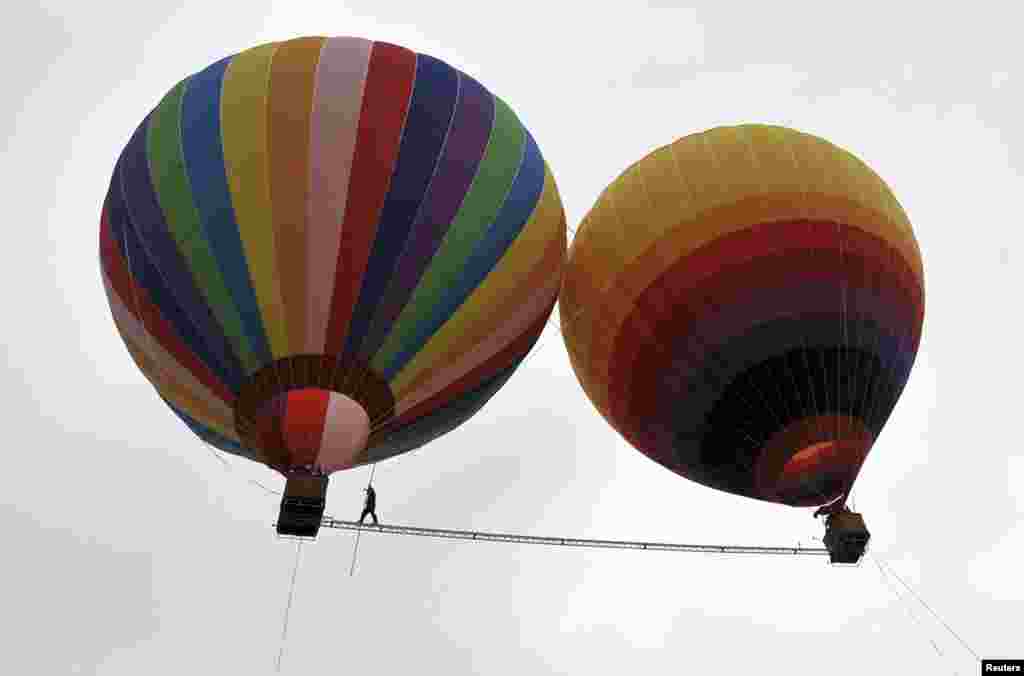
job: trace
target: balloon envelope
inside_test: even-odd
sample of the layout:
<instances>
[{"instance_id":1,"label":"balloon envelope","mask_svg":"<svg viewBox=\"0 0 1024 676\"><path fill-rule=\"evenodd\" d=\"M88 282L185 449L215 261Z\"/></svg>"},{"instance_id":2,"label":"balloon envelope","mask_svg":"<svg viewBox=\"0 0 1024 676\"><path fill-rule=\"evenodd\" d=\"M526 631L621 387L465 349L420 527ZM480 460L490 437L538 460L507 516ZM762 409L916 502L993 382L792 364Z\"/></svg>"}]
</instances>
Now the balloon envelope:
<instances>
[{"instance_id":1,"label":"balloon envelope","mask_svg":"<svg viewBox=\"0 0 1024 676\"><path fill-rule=\"evenodd\" d=\"M177 84L139 126L118 160L102 211L100 241L102 275L115 323L135 362L170 407L198 436L219 448L287 472L299 466L325 474L411 450L454 428L475 413L505 382L539 336L557 297L566 249L564 215L554 181L536 143L508 106L469 76L436 59L394 45L355 38L316 38L263 45L221 60Z\"/></svg>"},{"instance_id":2,"label":"balloon envelope","mask_svg":"<svg viewBox=\"0 0 1024 676\"><path fill-rule=\"evenodd\" d=\"M629 168L606 189L581 225L570 249L560 309L563 334L579 382L602 415L636 448L681 475L723 491L796 506L823 505L846 494L905 386L920 340L924 306L922 261L908 218L884 182L856 157L818 137L779 127L746 124L692 135L660 148Z\"/></svg>"}]
</instances>

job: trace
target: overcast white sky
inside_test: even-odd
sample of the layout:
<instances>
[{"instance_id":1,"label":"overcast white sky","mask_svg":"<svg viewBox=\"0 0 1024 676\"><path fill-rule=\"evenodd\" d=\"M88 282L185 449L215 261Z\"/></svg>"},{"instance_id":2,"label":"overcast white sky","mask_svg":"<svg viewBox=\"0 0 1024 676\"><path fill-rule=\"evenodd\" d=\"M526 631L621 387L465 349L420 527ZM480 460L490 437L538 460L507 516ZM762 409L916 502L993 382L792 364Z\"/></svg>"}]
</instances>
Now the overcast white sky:
<instances>
[{"instance_id":1,"label":"overcast white sky","mask_svg":"<svg viewBox=\"0 0 1024 676\"><path fill-rule=\"evenodd\" d=\"M248 482L282 483L273 473L232 457L229 471L178 422L136 370L114 330L102 291L97 260L98 215L113 163L138 122L175 82L219 58L266 41L305 35L361 35L430 53L473 75L510 104L533 133L552 167L573 228L611 178L653 148L714 125L752 121L783 124L826 137L860 156L887 180L914 222L925 260L927 305L923 344L906 392L861 475L855 499L873 534L873 552L906 579L981 656L1023 657L1024 455L1021 442L1022 240L1024 53L1015 3L705 2L696 8L660 3L419 1L17 2L5 11L2 172L9 218L0 274L4 312L1 393L7 431L1 482L0 673L25 675L272 674L296 545L273 536L278 499ZM567 550L364 536L356 576L348 577L352 535L328 530L303 551L284 662L284 673L592 674L777 673L799 674L978 673L968 652L918 605L899 600L869 558L860 568L831 568L819 559L729 558L683 554ZM821 532L808 513L717 493L677 477L628 447L597 415L575 381L557 331L550 325L534 355L474 420L425 449L379 465L376 477L381 519L397 523L543 534L742 544L809 544ZM333 477L327 511L337 516L357 516L366 468Z\"/></svg>"}]
</instances>

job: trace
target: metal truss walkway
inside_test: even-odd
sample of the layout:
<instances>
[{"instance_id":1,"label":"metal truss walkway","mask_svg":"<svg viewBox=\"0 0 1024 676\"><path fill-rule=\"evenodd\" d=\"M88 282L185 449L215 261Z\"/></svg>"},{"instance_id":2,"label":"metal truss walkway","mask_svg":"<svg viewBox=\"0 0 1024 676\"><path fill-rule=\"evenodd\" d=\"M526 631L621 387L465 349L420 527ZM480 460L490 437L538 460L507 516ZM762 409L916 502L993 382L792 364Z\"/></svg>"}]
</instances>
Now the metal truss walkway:
<instances>
[{"instance_id":1,"label":"metal truss walkway","mask_svg":"<svg viewBox=\"0 0 1024 676\"><path fill-rule=\"evenodd\" d=\"M321 527L362 532L427 537L446 539L586 548L616 549L724 554L746 554L806 556L828 556L828 551L823 548L727 545L711 545L668 543L551 537L406 526L388 524L374 525L329 518L324 518Z\"/></svg>"}]
</instances>

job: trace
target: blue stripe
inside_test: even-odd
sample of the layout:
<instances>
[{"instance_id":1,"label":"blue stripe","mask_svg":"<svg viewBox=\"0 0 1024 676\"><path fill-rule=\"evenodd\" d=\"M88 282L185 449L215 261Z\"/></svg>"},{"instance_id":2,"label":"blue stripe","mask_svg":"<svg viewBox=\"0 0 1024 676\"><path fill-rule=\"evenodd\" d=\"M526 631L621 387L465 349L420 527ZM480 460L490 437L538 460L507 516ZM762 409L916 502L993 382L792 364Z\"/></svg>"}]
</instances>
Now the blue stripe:
<instances>
[{"instance_id":1,"label":"blue stripe","mask_svg":"<svg viewBox=\"0 0 1024 676\"><path fill-rule=\"evenodd\" d=\"M527 130L523 159L516 177L501 210L493 223L466 262L459 280L449 288L441 303L441 314L453 314L493 269L523 229L536 208L543 190L545 177L545 164L539 148Z\"/></svg>"},{"instance_id":2,"label":"blue stripe","mask_svg":"<svg viewBox=\"0 0 1024 676\"><path fill-rule=\"evenodd\" d=\"M182 143L186 169L195 204L200 215L203 230L242 321L243 329L254 354L263 364L271 360L270 348L251 281L245 254L231 200L231 194L226 174L221 134L220 103L224 73L230 61L229 56L191 77L187 82L182 104ZM261 190L264 186L250 186L249 189Z\"/></svg>"},{"instance_id":3,"label":"blue stripe","mask_svg":"<svg viewBox=\"0 0 1024 676\"><path fill-rule=\"evenodd\" d=\"M368 362L380 348L440 246L477 172L485 151L495 114L493 97L479 83L463 73L456 71L459 79L459 88L452 121L444 143L438 163L407 243L397 261L393 275L379 303L367 334L360 345L360 353Z\"/></svg>"},{"instance_id":4,"label":"blue stripe","mask_svg":"<svg viewBox=\"0 0 1024 676\"><path fill-rule=\"evenodd\" d=\"M229 387L238 388L242 377L241 367L215 324L204 303L182 301L178 294L188 294L189 286L178 288L165 279L154 262L156 253L148 250L148 243L140 237L138 224L134 222L125 200L123 183L125 152L119 159L107 199L109 219L112 233L129 267L129 273L138 285L148 293L152 302L182 341L203 362ZM144 140L144 124L137 133L137 138ZM201 313L204 308L208 314Z\"/></svg>"},{"instance_id":5,"label":"blue stripe","mask_svg":"<svg viewBox=\"0 0 1024 676\"><path fill-rule=\"evenodd\" d=\"M123 189L126 212L146 251L179 305L217 357L224 364L239 363L232 347L224 335L223 328L216 319L190 273L187 264L169 230L152 182L146 149L147 134L151 115L138 128L122 154L117 175Z\"/></svg>"},{"instance_id":6,"label":"blue stripe","mask_svg":"<svg viewBox=\"0 0 1024 676\"><path fill-rule=\"evenodd\" d=\"M460 276L446 291L437 304L429 320L420 325L414 339L410 341L407 348L397 355L382 374L386 378L390 378L404 367L429 339L457 310L494 267L523 228L538 203L543 188L545 173L544 161L533 138L526 132L526 141L518 171L510 189L495 219L487 229L466 261Z\"/></svg>"},{"instance_id":7,"label":"blue stripe","mask_svg":"<svg viewBox=\"0 0 1024 676\"><path fill-rule=\"evenodd\" d=\"M373 314L394 274L398 260L410 237L411 230L435 171L454 112L458 94L458 72L432 56L417 55L415 82L396 164L382 210L375 240L363 280L358 300L351 319L344 354L351 355L358 350L369 329Z\"/></svg>"}]
</instances>

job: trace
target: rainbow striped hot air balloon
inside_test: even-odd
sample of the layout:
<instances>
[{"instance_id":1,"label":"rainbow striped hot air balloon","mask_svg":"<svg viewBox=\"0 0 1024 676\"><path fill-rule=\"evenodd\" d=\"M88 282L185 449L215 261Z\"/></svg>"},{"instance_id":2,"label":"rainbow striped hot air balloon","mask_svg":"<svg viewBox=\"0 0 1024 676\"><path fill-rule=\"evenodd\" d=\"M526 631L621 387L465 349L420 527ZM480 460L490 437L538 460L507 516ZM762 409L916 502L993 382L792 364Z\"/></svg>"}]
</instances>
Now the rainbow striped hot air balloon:
<instances>
[{"instance_id":1,"label":"rainbow striped hot air balloon","mask_svg":"<svg viewBox=\"0 0 1024 676\"><path fill-rule=\"evenodd\" d=\"M475 80L437 59L390 44L361 39L315 37L259 46L222 60L177 84L139 126L119 158L102 211L100 245L102 273L115 323L135 362L170 407L200 438L227 452L261 462L293 478L318 477L417 448L467 420L502 386L536 341L552 309L559 288L566 250L564 214L554 181L536 143L509 107Z\"/></svg>"},{"instance_id":2,"label":"rainbow striped hot air balloon","mask_svg":"<svg viewBox=\"0 0 1024 676\"><path fill-rule=\"evenodd\" d=\"M599 411L635 447L674 472L711 487L744 496L796 506L828 505L838 510L906 384L920 340L924 308L922 260L909 220L885 183L855 156L819 138L780 127L745 125L691 135L657 150L629 168L607 188L584 220L571 247L560 308L563 333L577 378Z\"/></svg>"}]
</instances>

